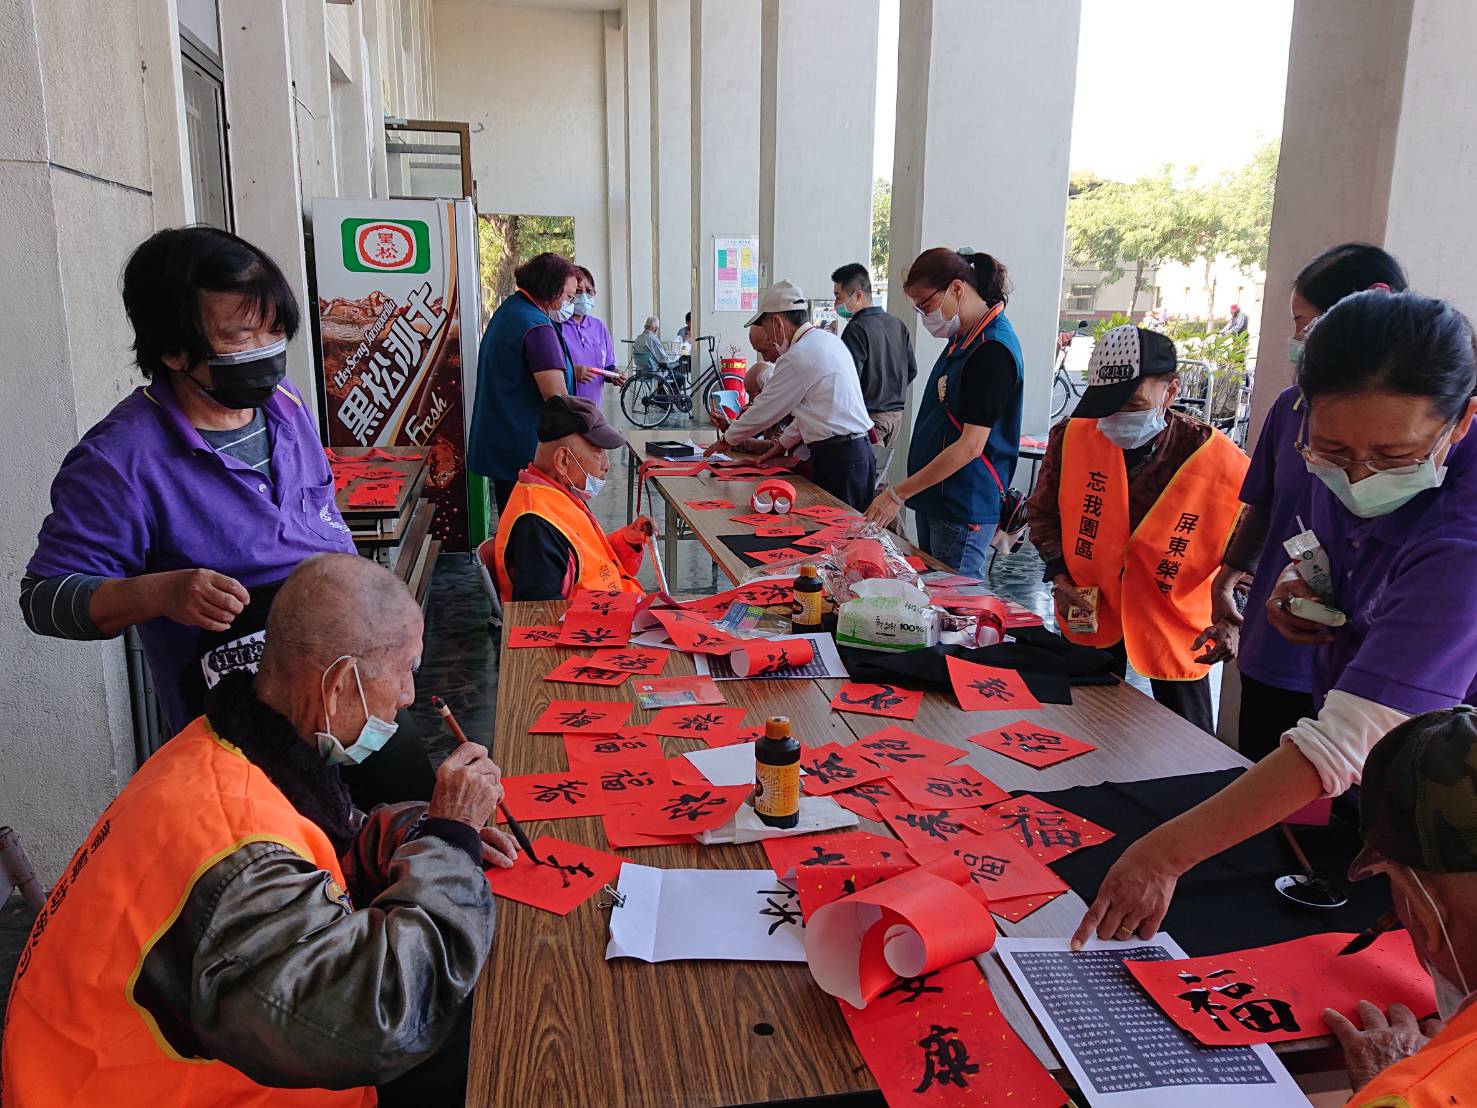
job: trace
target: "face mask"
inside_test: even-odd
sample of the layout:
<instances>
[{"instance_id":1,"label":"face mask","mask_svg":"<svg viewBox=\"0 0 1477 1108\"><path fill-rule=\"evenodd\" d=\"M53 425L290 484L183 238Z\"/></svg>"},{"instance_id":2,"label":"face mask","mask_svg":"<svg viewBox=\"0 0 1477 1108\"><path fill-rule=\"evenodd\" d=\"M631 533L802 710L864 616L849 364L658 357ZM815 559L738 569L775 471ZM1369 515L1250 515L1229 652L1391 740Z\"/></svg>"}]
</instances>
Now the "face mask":
<instances>
[{"instance_id":1,"label":"face mask","mask_svg":"<svg viewBox=\"0 0 1477 1108\"><path fill-rule=\"evenodd\" d=\"M549 312L550 318L556 322L565 322L572 316L573 312L572 305L568 302L563 302L560 306Z\"/></svg>"},{"instance_id":2,"label":"face mask","mask_svg":"<svg viewBox=\"0 0 1477 1108\"><path fill-rule=\"evenodd\" d=\"M855 313L843 303L838 301L836 307L836 311L839 318L846 320L852 319Z\"/></svg>"},{"instance_id":3,"label":"face mask","mask_svg":"<svg viewBox=\"0 0 1477 1108\"><path fill-rule=\"evenodd\" d=\"M285 377L287 340L283 338L267 346L208 358L206 362L210 375L211 385L199 387L215 402L226 408L238 410L256 408L265 403Z\"/></svg>"},{"instance_id":4,"label":"face mask","mask_svg":"<svg viewBox=\"0 0 1477 1108\"><path fill-rule=\"evenodd\" d=\"M1426 966L1433 980L1439 1015L1445 1022L1454 1016L1470 994L1463 971L1455 955L1442 915L1417 875L1406 866L1406 871L1424 896L1436 917L1446 948L1457 971L1459 984L1454 984L1437 969Z\"/></svg>"},{"instance_id":5,"label":"face mask","mask_svg":"<svg viewBox=\"0 0 1477 1108\"><path fill-rule=\"evenodd\" d=\"M595 302L592 294L584 293L577 293L573 301L573 314L584 316L588 316L592 314Z\"/></svg>"},{"instance_id":6,"label":"face mask","mask_svg":"<svg viewBox=\"0 0 1477 1108\"><path fill-rule=\"evenodd\" d=\"M1288 358L1290 363L1295 367L1299 364L1302 354L1304 346L1304 340L1294 338L1288 340Z\"/></svg>"},{"instance_id":7,"label":"face mask","mask_svg":"<svg viewBox=\"0 0 1477 1108\"><path fill-rule=\"evenodd\" d=\"M604 478L597 477L591 473L575 458L576 463L585 475L582 488L573 491L587 500L594 499L603 488L606 482ZM572 451L570 457L574 457Z\"/></svg>"},{"instance_id":8,"label":"face mask","mask_svg":"<svg viewBox=\"0 0 1477 1108\"><path fill-rule=\"evenodd\" d=\"M1351 483L1345 471L1339 467L1305 462L1307 470L1321 480L1353 515L1367 519L1391 513L1424 491L1439 487L1444 481L1446 466L1437 468L1432 457L1418 464L1398 471L1375 472L1356 483Z\"/></svg>"},{"instance_id":9,"label":"face mask","mask_svg":"<svg viewBox=\"0 0 1477 1108\"><path fill-rule=\"evenodd\" d=\"M355 742L346 748L331 730L315 732L320 757L329 765L360 764L385 745L398 729L398 723L385 721L369 713L360 678L357 661L347 654L335 659L324 671L320 683L325 715L325 727L332 727L326 703L326 678L337 663L348 660L353 664L356 683L366 719Z\"/></svg>"},{"instance_id":10,"label":"face mask","mask_svg":"<svg viewBox=\"0 0 1477 1108\"><path fill-rule=\"evenodd\" d=\"M945 319L942 314L943 298L941 297L938 307L923 316L922 321L925 328L932 335L937 338L946 339L953 337L960 330L960 321L958 315Z\"/></svg>"},{"instance_id":11,"label":"face mask","mask_svg":"<svg viewBox=\"0 0 1477 1108\"><path fill-rule=\"evenodd\" d=\"M1098 428L1113 445L1125 450L1133 450L1149 442L1164 430L1168 423L1163 409L1156 407L1148 410L1115 413L1098 419Z\"/></svg>"}]
</instances>

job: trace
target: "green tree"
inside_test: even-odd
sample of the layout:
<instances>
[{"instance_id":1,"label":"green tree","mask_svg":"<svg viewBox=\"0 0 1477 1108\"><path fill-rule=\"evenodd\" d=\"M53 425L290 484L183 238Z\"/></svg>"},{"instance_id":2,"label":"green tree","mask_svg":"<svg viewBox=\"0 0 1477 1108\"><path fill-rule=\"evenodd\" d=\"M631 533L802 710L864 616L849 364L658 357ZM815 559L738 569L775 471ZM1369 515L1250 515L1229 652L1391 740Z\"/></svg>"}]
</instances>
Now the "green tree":
<instances>
[{"instance_id":1,"label":"green tree","mask_svg":"<svg viewBox=\"0 0 1477 1108\"><path fill-rule=\"evenodd\" d=\"M871 248L870 263L874 282L886 279L889 271L890 257L890 226L892 189L889 181L879 177L874 182L872 193Z\"/></svg>"},{"instance_id":2,"label":"green tree","mask_svg":"<svg viewBox=\"0 0 1477 1108\"><path fill-rule=\"evenodd\" d=\"M1145 283L1145 273L1174 256L1183 234L1181 208L1174 201L1175 185L1168 165L1155 174L1130 182L1101 181L1094 178L1073 183L1077 190L1069 199L1067 212L1068 260L1076 267L1103 270L1105 284L1120 279L1131 265L1135 277L1127 312L1132 316Z\"/></svg>"},{"instance_id":3,"label":"green tree","mask_svg":"<svg viewBox=\"0 0 1477 1108\"><path fill-rule=\"evenodd\" d=\"M554 252L574 260L574 217L497 214L486 214L479 217L478 228L482 291L485 310L490 315L515 289L514 273L517 267L541 253Z\"/></svg>"}]
</instances>

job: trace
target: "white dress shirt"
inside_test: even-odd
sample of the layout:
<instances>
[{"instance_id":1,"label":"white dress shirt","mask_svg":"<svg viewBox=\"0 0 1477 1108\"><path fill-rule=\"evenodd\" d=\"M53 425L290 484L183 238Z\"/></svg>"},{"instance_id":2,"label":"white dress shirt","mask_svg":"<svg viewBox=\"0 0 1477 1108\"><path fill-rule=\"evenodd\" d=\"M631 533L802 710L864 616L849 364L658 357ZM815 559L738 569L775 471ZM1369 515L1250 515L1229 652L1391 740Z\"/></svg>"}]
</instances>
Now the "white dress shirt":
<instances>
[{"instance_id":1,"label":"white dress shirt","mask_svg":"<svg viewBox=\"0 0 1477 1108\"><path fill-rule=\"evenodd\" d=\"M728 428L723 440L735 445L751 440L787 415L794 418L777 440L788 451L802 442L809 444L841 435L867 434L874 424L865 406L853 358L838 336L807 323L797 331L786 353L779 358L767 386Z\"/></svg>"}]
</instances>

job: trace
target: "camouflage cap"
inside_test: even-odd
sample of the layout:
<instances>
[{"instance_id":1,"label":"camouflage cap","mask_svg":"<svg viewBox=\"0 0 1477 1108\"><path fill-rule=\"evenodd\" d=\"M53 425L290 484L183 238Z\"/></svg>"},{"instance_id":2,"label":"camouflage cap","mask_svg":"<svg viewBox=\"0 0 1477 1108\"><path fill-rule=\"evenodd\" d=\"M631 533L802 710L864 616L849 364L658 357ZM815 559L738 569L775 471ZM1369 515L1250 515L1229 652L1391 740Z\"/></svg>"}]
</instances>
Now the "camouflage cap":
<instances>
[{"instance_id":1,"label":"camouflage cap","mask_svg":"<svg viewBox=\"0 0 1477 1108\"><path fill-rule=\"evenodd\" d=\"M1454 708L1426 713L1397 726L1375 745L1366 760L1361 785L1361 832L1366 850L1415 869L1441 873L1477 872L1477 711L1465 704Z\"/></svg>"}]
</instances>

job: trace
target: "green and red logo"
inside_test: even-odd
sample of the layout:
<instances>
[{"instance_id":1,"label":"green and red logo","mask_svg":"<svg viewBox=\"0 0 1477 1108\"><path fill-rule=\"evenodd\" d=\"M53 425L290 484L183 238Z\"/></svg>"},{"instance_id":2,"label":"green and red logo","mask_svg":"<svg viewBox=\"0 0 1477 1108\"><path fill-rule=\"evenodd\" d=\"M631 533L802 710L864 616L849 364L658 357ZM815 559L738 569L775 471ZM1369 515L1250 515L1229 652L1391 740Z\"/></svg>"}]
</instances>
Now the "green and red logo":
<instances>
[{"instance_id":1,"label":"green and red logo","mask_svg":"<svg viewBox=\"0 0 1477 1108\"><path fill-rule=\"evenodd\" d=\"M345 219L341 225L344 267L349 271L360 272L427 273L430 268L430 241L428 225L423 220Z\"/></svg>"}]
</instances>

